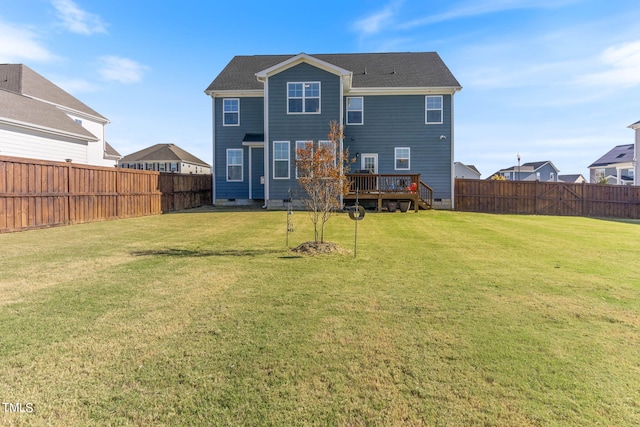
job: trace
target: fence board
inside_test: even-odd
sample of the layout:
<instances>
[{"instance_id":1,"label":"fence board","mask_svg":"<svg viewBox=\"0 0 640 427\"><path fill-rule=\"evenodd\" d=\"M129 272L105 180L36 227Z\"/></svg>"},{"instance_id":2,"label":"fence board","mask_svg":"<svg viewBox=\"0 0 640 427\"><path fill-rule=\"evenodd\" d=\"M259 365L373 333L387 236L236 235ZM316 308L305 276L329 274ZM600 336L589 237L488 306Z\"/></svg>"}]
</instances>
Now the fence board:
<instances>
[{"instance_id":1,"label":"fence board","mask_svg":"<svg viewBox=\"0 0 640 427\"><path fill-rule=\"evenodd\" d=\"M529 214L623 218L636 219L640 218L640 187L580 183L582 184L529 181L503 181L455 179L455 210L478 212L509 214Z\"/></svg>"},{"instance_id":2,"label":"fence board","mask_svg":"<svg viewBox=\"0 0 640 427\"><path fill-rule=\"evenodd\" d=\"M212 203L212 175L184 175L125 169L110 168L0 156L0 233L71 224L159 214L163 212L193 208Z\"/></svg>"}]
</instances>

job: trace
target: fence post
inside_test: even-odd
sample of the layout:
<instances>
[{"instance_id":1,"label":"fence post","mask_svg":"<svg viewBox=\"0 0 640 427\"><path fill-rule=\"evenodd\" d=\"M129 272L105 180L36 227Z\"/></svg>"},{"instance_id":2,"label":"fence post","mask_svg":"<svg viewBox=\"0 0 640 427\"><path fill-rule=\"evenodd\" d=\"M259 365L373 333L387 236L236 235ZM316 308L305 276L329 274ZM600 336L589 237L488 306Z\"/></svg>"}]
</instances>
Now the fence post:
<instances>
[{"instance_id":1,"label":"fence post","mask_svg":"<svg viewBox=\"0 0 640 427\"><path fill-rule=\"evenodd\" d=\"M67 165L67 181L66 185L67 201L67 209L65 221L65 224L69 224L72 223L71 216L72 218L72 211L71 213L73 203L71 199L72 189L72 167L70 159L66 161Z\"/></svg>"}]
</instances>

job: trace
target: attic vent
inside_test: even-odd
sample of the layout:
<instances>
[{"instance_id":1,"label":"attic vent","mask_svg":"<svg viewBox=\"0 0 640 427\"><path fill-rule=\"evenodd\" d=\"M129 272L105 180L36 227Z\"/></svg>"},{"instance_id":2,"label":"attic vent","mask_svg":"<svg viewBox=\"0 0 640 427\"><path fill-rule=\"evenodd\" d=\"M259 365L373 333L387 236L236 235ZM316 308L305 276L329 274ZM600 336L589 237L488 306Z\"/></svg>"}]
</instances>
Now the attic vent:
<instances>
[{"instance_id":1,"label":"attic vent","mask_svg":"<svg viewBox=\"0 0 640 427\"><path fill-rule=\"evenodd\" d=\"M621 155L620 153L617 157L617 158L621 158L625 156L625 155L623 152Z\"/></svg>"}]
</instances>

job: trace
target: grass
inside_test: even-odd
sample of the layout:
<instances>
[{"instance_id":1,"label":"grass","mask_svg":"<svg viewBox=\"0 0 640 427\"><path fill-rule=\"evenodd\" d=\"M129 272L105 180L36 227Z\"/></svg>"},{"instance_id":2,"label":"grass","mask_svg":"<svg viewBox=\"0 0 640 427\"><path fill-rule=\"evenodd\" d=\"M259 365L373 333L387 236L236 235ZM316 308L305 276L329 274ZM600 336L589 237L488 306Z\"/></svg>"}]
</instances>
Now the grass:
<instances>
[{"instance_id":1,"label":"grass","mask_svg":"<svg viewBox=\"0 0 640 427\"><path fill-rule=\"evenodd\" d=\"M369 215L359 222L357 258L352 255L299 256L286 249L286 212L192 212L0 235L0 399L5 402L32 404L36 411L17 413L0 406L1 425L456 425L533 426L600 425L631 426L640 424L640 229L639 224L566 217L503 216L438 211ZM353 250L354 223L344 214L328 222L327 239ZM293 247L313 236L310 220L296 211L288 246Z\"/></svg>"}]
</instances>

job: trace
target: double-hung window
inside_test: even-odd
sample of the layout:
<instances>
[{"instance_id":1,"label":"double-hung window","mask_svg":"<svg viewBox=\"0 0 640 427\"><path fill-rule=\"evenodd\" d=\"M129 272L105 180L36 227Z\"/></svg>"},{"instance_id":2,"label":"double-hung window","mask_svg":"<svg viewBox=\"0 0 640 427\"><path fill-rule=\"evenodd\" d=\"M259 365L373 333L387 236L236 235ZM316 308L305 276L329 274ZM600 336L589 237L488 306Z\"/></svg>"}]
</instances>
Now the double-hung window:
<instances>
[{"instance_id":1,"label":"double-hung window","mask_svg":"<svg viewBox=\"0 0 640 427\"><path fill-rule=\"evenodd\" d=\"M288 114L305 114L320 113L320 101L321 97L320 92L320 82L291 82L287 84L287 110Z\"/></svg>"},{"instance_id":2,"label":"double-hung window","mask_svg":"<svg viewBox=\"0 0 640 427\"><path fill-rule=\"evenodd\" d=\"M363 125L363 97L347 97L347 125Z\"/></svg>"},{"instance_id":3,"label":"double-hung window","mask_svg":"<svg viewBox=\"0 0 640 427\"><path fill-rule=\"evenodd\" d=\"M296 163L296 167L295 171L296 175L296 179L302 176L306 176L310 173L311 167L311 162L313 154L313 141L308 141L306 140L302 141L298 140L300 141L296 141L296 151L295 155Z\"/></svg>"},{"instance_id":4,"label":"double-hung window","mask_svg":"<svg viewBox=\"0 0 640 427\"><path fill-rule=\"evenodd\" d=\"M395 147L395 170L410 170L410 147Z\"/></svg>"},{"instance_id":5,"label":"double-hung window","mask_svg":"<svg viewBox=\"0 0 640 427\"><path fill-rule=\"evenodd\" d=\"M290 179L290 141L273 141L273 179Z\"/></svg>"},{"instance_id":6,"label":"double-hung window","mask_svg":"<svg viewBox=\"0 0 640 427\"><path fill-rule=\"evenodd\" d=\"M234 182L238 182L243 181L243 149L227 149L227 181Z\"/></svg>"},{"instance_id":7,"label":"double-hung window","mask_svg":"<svg viewBox=\"0 0 640 427\"><path fill-rule=\"evenodd\" d=\"M224 98L223 101L223 126L239 126L240 117L239 104L239 98Z\"/></svg>"},{"instance_id":8,"label":"double-hung window","mask_svg":"<svg viewBox=\"0 0 640 427\"><path fill-rule=\"evenodd\" d=\"M426 124L439 124L443 123L443 97L440 95L436 96L426 96L425 101L426 106L425 121Z\"/></svg>"}]
</instances>

